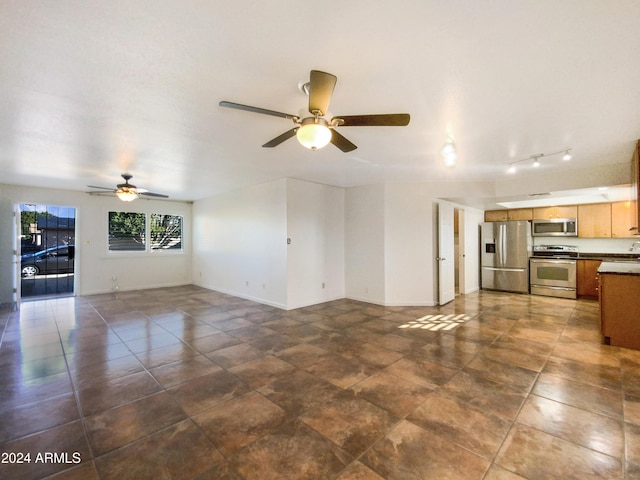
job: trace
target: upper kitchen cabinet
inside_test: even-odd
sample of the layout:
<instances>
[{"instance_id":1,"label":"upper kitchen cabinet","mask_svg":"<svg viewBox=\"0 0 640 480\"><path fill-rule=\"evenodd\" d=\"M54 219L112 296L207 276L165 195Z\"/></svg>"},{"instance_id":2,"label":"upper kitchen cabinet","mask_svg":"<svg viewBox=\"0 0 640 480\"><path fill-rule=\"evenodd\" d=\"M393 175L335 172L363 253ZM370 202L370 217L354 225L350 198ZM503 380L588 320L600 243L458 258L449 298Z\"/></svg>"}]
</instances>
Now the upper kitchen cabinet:
<instances>
[{"instance_id":1,"label":"upper kitchen cabinet","mask_svg":"<svg viewBox=\"0 0 640 480\"><path fill-rule=\"evenodd\" d=\"M588 238L609 238L612 236L611 225L611 204L606 203L600 204L587 204L578 206L578 236Z\"/></svg>"},{"instance_id":2,"label":"upper kitchen cabinet","mask_svg":"<svg viewBox=\"0 0 640 480\"><path fill-rule=\"evenodd\" d=\"M533 219L533 208L519 208L517 209L512 209L508 210L508 220L516 221L529 220Z\"/></svg>"},{"instance_id":3,"label":"upper kitchen cabinet","mask_svg":"<svg viewBox=\"0 0 640 480\"><path fill-rule=\"evenodd\" d=\"M633 201L623 201L621 202L615 202L611 204L611 237L616 238L633 237L637 231L637 202Z\"/></svg>"},{"instance_id":4,"label":"upper kitchen cabinet","mask_svg":"<svg viewBox=\"0 0 640 480\"><path fill-rule=\"evenodd\" d=\"M533 216L533 210L530 208L517 208L519 209L499 210L489 210L485 211L485 222L513 221L528 220L532 220Z\"/></svg>"},{"instance_id":5,"label":"upper kitchen cabinet","mask_svg":"<svg viewBox=\"0 0 640 480\"><path fill-rule=\"evenodd\" d=\"M538 219L542 220L558 218L576 218L578 215L578 207L575 205L569 205L567 206L539 207L533 209L533 219Z\"/></svg>"},{"instance_id":6,"label":"upper kitchen cabinet","mask_svg":"<svg viewBox=\"0 0 640 480\"><path fill-rule=\"evenodd\" d=\"M493 222L508 221L508 210L487 210L484 214L484 218L485 222Z\"/></svg>"}]
</instances>

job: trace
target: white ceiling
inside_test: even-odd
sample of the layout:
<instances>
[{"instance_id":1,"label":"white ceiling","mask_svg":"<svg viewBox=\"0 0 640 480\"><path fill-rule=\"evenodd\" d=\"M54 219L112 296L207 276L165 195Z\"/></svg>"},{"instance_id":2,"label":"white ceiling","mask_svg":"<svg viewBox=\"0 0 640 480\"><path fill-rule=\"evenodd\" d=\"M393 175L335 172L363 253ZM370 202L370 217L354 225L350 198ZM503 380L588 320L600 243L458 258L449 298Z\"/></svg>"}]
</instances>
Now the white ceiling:
<instances>
[{"instance_id":1,"label":"white ceiling","mask_svg":"<svg viewBox=\"0 0 640 480\"><path fill-rule=\"evenodd\" d=\"M572 146L571 169L630 161L635 140L640 139L640 2L636 0L463 0L338 1L310 2L283 1L129 0L87 1L0 0L0 182L86 191L86 185L115 186L123 172L133 173L133 184L186 201L285 176L339 186L387 182L504 180L508 162ZM289 120L219 107L223 99L298 115L308 101L297 85L307 80L311 68L334 73L338 78L329 115L410 112L412 121L408 127L345 127L339 131L360 148L346 154L331 145L316 152L307 151L294 138L271 150L260 145L293 127ZM438 152L450 133L460 154L455 169L443 168ZM560 156L546 158L538 171L552 176L568 171ZM529 175L524 161L519 175Z\"/></svg>"}]
</instances>

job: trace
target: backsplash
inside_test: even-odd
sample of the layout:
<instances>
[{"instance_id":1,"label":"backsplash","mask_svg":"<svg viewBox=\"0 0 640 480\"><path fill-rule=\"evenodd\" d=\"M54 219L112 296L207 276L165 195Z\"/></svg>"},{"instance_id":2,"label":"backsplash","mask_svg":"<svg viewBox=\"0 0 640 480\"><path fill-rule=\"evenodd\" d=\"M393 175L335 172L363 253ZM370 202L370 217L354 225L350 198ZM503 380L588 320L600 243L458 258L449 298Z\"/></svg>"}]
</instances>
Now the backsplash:
<instances>
[{"instance_id":1,"label":"backsplash","mask_svg":"<svg viewBox=\"0 0 640 480\"><path fill-rule=\"evenodd\" d=\"M626 238L622 239L618 238L613 239L607 238L589 238L567 237L533 237L533 245L564 245L577 246L580 253L630 253L629 249L634 242L640 242L640 235L635 238ZM637 245L634 253L640 254L640 250Z\"/></svg>"}]
</instances>

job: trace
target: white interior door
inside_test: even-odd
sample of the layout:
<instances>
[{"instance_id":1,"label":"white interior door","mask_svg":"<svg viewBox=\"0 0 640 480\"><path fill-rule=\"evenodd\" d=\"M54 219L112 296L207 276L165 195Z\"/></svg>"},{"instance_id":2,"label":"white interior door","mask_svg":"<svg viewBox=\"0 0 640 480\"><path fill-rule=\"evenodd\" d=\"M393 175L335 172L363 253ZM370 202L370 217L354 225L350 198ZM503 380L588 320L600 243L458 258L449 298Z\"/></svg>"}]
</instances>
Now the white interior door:
<instances>
[{"instance_id":1,"label":"white interior door","mask_svg":"<svg viewBox=\"0 0 640 480\"><path fill-rule=\"evenodd\" d=\"M438 255L437 260L438 266L439 304L443 305L451 301L455 298L455 263L456 261L454 253L454 209L452 204L443 202L438 204Z\"/></svg>"}]
</instances>

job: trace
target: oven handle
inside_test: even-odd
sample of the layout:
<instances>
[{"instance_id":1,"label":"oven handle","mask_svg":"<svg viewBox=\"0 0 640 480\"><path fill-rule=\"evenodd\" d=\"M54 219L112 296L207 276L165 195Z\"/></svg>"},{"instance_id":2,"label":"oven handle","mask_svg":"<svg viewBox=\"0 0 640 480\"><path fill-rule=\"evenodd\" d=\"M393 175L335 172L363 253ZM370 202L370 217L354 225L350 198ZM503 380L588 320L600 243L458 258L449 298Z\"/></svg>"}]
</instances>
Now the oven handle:
<instances>
[{"instance_id":1,"label":"oven handle","mask_svg":"<svg viewBox=\"0 0 640 480\"><path fill-rule=\"evenodd\" d=\"M485 270L494 271L511 271L524 272L528 270L525 268L519 268L499 267L481 267Z\"/></svg>"},{"instance_id":2,"label":"oven handle","mask_svg":"<svg viewBox=\"0 0 640 480\"><path fill-rule=\"evenodd\" d=\"M544 263L559 264L563 264L570 265L575 264L576 260L565 260L567 261L559 260L554 260L536 259L531 258L533 259L529 260L533 263Z\"/></svg>"},{"instance_id":3,"label":"oven handle","mask_svg":"<svg viewBox=\"0 0 640 480\"><path fill-rule=\"evenodd\" d=\"M559 290L570 291L575 291L576 289L577 288L563 287L556 286L542 285L534 285L536 284L532 285L532 286L543 289Z\"/></svg>"}]
</instances>

